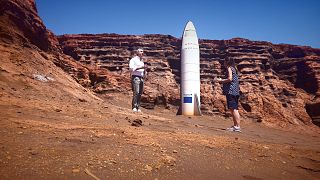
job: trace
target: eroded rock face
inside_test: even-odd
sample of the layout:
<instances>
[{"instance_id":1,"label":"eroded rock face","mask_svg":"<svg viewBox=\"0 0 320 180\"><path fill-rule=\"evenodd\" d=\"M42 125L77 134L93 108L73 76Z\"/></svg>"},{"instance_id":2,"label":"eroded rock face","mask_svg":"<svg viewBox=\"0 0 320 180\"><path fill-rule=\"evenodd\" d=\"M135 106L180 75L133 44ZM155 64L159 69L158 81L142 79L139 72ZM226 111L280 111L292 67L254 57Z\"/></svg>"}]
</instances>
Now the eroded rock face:
<instances>
[{"instance_id":1,"label":"eroded rock face","mask_svg":"<svg viewBox=\"0 0 320 180\"><path fill-rule=\"evenodd\" d=\"M146 55L145 62L148 67L148 76L146 81L146 85L144 89L145 94L142 98L144 108L152 108L156 105L164 106L168 108L172 105L179 106L179 82L180 76L179 72L180 68L180 47L179 49L180 40L171 36L157 35L134 36L124 35L120 36L116 34L93 35L88 34L84 35L68 35L60 36L59 40L64 53L69 55L80 62L101 72L97 74L93 70L94 78L89 79L94 90L99 93L112 92L127 92L131 93L130 74L128 67L128 62L133 55L132 52L138 47L143 47ZM109 71L112 75L106 75ZM80 77L79 82L84 80Z\"/></svg>"},{"instance_id":2,"label":"eroded rock face","mask_svg":"<svg viewBox=\"0 0 320 180\"><path fill-rule=\"evenodd\" d=\"M26 47L33 45L44 51L48 51L50 50L54 51L58 51L57 46L58 42L54 34L46 28L42 21L38 15L35 2L34 0L0 0L0 26L2 27L0 30L0 41L7 43L12 43L19 44Z\"/></svg>"},{"instance_id":3,"label":"eroded rock face","mask_svg":"<svg viewBox=\"0 0 320 180\"><path fill-rule=\"evenodd\" d=\"M266 42L254 41L238 38L228 40L200 40L201 72L201 93L202 111L209 114L214 113L226 113L224 96L221 95L221 85L212 83L213 77L224 75L223 61L226 56L232 56L238 65L238 69L240 73L241 96L240 100L241 104L240 110L243 115L271 125L284 126L288 124L312 124L313 111L306 111L306 104L317 104L320 93L319 87L320 83L319 71L320 63L320 49L290 45L276 45ZM149 72L148 78L146 82L145 93L143 97L144 106L151 109L156 105L163 105L167 107L173 106L179 106L180 100L180 52L181 40L171 36L161 35L145 35L141 36L108 34L93 35L89 34L81 35L65 35L58 37L64 53L71 56L81 63L93 66L100 70L105 69L120 77L112 84L117 84L114 91L130 91L130 85L128 63L134 49L140 47L144 48ZM92 88L105 81L101 80Z\"/></svg>"},{"instance_id":4,"label":"eroded rock face","mask_svg":"<svg viewBox=\"0 0 320 180\"><path fill-rule=\"evenodd\" d=\"M71 102L73 98L74 102L84 101L100 101L99 98L76 82L68 74L61 70L61 67L69 72L87 71L91 73L91 69L76 61L72 58L62 53L63 52L59 49L57 37L47 29L38 15L35 2L34 0L0 0L0 68L0 80L1 98L0 102L6 106L2 111L7 111L7 108L17 103L23 107L29 106L37 112L37 108L41 107L45 104L51 104L65 105ZM63 96L67 97L65 102L59 101L63 98L56 99ZM58 68L55 64L60 65Z\"/></svg>"}]
</instances>

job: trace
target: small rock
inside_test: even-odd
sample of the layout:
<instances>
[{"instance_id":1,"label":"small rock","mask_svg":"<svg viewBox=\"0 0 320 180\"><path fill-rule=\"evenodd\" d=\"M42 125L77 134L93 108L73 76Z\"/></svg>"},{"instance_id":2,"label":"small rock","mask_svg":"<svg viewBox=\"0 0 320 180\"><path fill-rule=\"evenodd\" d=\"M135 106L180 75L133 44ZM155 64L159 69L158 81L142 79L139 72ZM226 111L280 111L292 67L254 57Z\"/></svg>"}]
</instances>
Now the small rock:
<instances>
[{"instance_id":1,"label":"small rock","mask_svg":"<svg viewBox=\"0 0 320 180\"><path fill-rule=\"evenodd\" d=\"M177 153L179 151L173 150L173 153Z\"/></svg>"},{"instance_id":2,"label":"small rock","mask_svg":"<svg viewBox=\"0 0 320 180\"><path fill-rule=\"evenodd\" d=\"M79 173L80 171L80 169L74 169L73 168L72 173Z\"/></svg>"},{"instance_id":3,"label":"small rock","mask_svg":"<svg viewBox=\"0 0 320 180\"><path fill-rule=\"evenodd\" d=\"M139 127L143 125L142 122L143 121L139 119L135 119L132 123L131 126Z\"/></svg>"},{"instance_id":4,"label":"small rock","mask_svg":"<svg viewBox=\"0 0 320 180\"><path fill-rule=\"evenodd\" d=\"M151 166L147 165L145 167L147 171L151 172L153 168Z\"/></svg>"},{"instance_id":5,"label":"small rock","mask_svg":"<svg viewBox=\"0 0 320 180\"><path fill-rule=\"evenodd\" d=\"M30 151L29 154L34 155L40 154L38 152L34 151Z\"/></svg>"},{"instance_id":6,"label":"small rock","mask_svg":"<svg viewBox=\"0 0 320 180\"><path fill-rule=\"evenodd\" d=\"M168 165L173 166L175 165L176 159L172 157L167 155L164 159L164 163Z\"/></svg>"},{"instance_id":7,"label":"small rock","mask_svg":"<svg viewBox=\"0 0 320 180\"><path fill-rule=\"evenodd\" d=\"M268 149L270 148L267 146L263 146L263 148Z\"/></svg>"},{"instance_id":8,"label":"small rock","mask_svg":"<svg viewBox=\"0 0 320 180\"><path fill-rule=\"evenodd\" d=\"M210 149L214 149L214 147L207 145L208 146L204 146Z\"/></svg>"},{"instance_id":9,"label":"small rock","mask_svg":"<svg viewBox=\"0 0 320 180\"><path fill-rule=\"evenodd\" d=\"M82 102L87 102L87 100L80 98L79 97L79 101Z\"/></svg>"},{"instance_id":10,"label":"small rock","mask_svg":"<svg viewBox=\"0 0 320 180\"><path fill-rule=\"evenodd\" d=\"M114 160L109 160L109 164L116 164L118 163Z\"/></svg>"}]
</instances>

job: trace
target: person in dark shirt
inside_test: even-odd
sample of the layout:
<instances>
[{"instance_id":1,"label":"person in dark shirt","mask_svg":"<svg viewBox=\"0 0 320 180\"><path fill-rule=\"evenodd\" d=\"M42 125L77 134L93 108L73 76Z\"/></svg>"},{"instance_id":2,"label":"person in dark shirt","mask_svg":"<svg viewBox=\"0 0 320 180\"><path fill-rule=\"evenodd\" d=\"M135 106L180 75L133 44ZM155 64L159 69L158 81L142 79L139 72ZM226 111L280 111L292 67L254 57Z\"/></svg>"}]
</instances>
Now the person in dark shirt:
<instances>
[{"instance_id":1,"label":"person in dark shirt","mask_svg":"<svg viewBox=\"0 0 320 180\"><path fill-rule=\"evenodd\" d=\"M235 65L234 59L229 57L227 57L224 62L224 65L226 69L226 75L224 79L218 78L217 77L216 81L223 84L223 93L226 97L227 102L227 106L231 113L233 118L234 125L229 128L225 130L237 132L241 132L240 123L240 115L238 111L239 97L240 92L239 94L240 89L239 84L239 80L238 71Z\"/></svg>"}]
</instances>

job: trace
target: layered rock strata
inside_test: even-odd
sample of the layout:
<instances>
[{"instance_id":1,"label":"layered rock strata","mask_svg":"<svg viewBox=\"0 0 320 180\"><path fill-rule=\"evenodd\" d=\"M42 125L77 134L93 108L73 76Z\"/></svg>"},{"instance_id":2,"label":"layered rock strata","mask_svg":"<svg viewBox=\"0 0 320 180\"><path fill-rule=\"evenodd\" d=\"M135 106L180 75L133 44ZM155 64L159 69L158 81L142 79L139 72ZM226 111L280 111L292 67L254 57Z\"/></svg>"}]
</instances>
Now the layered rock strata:
<instances>
[{"instance_id":1,"label":"layered rock strata","mask_svg":"<svg viewBox=\"0 0 320 180\"><path fill-rule=\"evenodd\" d=\"M21 45L25 47L29 47L30 45L34 45L45 52L50 50L54 51L58 51L57 46L58 42L55 36L51 31L47 29L38 15L35 2L34 0L0 0L0 23L1 27L0 32L0 41L10 44L17 44Z\"/></svg>"},{"instance_id":2,"label":"layered rock strata","mask_svg":"<svg viewBox=\"0 0 320 180\"><path fill-rule=\"evenodd\" d=\"M285 44L275 45L268 42L254 41L238 38L228 40L200 40L201 101L203 112L210 114L214 113L227 115L224 96L221 95L221 85L213 83L213 77L224 75L225 71L222 65L225 57L230 56L235 59L240 75L241 95L240 99L241 105L240 111L243 115L271 125L302 124L308 124L317 123L319 105L320 85L319 67L320 63L320 49ZM148 66L148 77L146 81L145 92L143 97L144 107L153 108L158 105L162 105L166 107L179 106L180 98L179 90L180 78L180 39L166 35L144 35L140 36L109 34L80 34L78 35L64 35L58 37L63 52L71 56L78 61L101 71L91 79L81 80L81 76L78 77L79 82L86 81L86 86L92 87L97 92L104 92L117 91L122 92L126 91L130 92L130 85L128 63L134 49L140 47L144 48L146 56L145 62ZM110 81L104 72L110 73L117 77Z\"/></svg>"}]
</instances>

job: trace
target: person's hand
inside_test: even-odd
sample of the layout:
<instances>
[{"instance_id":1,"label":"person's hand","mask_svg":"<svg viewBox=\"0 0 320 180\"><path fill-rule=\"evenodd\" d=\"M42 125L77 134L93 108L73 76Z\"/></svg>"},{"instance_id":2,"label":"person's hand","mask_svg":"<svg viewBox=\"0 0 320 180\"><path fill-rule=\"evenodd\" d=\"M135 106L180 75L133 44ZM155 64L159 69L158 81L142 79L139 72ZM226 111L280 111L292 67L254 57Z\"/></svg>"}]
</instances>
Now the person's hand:
<instances>
[{"instance_id":1,"label":"person's hand","mask_svg":"<svg viewBox=\"0 0 320 180\"><path fill-rule=\"evenodd\" d=\"M148 75L147 71L144 71L144 79L147 80L148 76Z\"/></svg>"},{"instance_id":2,"label":"person's hand","mask_svg":"<svg viewBox=\"0 0 320 180\"><path fill-rule=\"evenodd\" d=\"M213 82L216 83L218 82L218 78L216 76L214 79L213 77Z\"/></svg>"},{"instance_id":3,"label":"person's hand","mask_svg":"<svg viewBox=\"0 0 320 180\"><path fill-rule=\"evenodd\" d=\"M145 67L143 66L139 66L141 67L136 68L137 70L141 69L145 69Z\"/></svg>"},{"instance_id":4,"label":"person's hand","mask_svg":"<svg viewBox=\"0 0 320 180\"><path fill-rule=\"evenodd\" d=\"M221 82L222 79L220 78L215 77L213 81L218 83Z\"/></svg>"}]
</instances>

